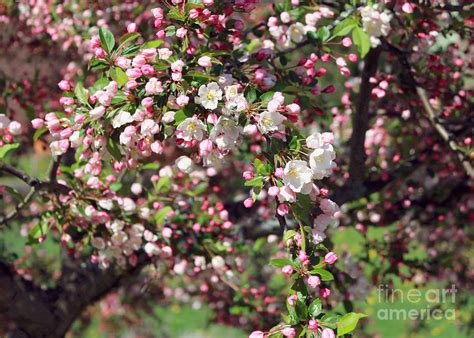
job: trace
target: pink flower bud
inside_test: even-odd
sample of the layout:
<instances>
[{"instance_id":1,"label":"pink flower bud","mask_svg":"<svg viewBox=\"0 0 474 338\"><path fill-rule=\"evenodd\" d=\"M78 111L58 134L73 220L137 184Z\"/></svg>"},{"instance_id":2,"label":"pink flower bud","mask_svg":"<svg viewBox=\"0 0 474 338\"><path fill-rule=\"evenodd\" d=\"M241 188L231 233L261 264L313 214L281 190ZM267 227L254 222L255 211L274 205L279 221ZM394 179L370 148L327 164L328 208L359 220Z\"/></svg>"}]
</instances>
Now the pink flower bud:
<instances>
[{"instance_id":1,"label":"pink flower bud","mask_svg":"<svg viewBox=\"0 0 474 338\"><path fill-rule=\"evenodd\" d=\"M72 88L70 82L66 80L63 80L58 83L58 87L63 91L70 91Z\"/></svg>"},{"instance_id":2,"label":"pink flower bud","mask_svg":"<svg viewBox=\"0 0 474 338\"><path fill-rule=\"evenodd\" d=\"M200 12L197 9L193 8L189 10L189 15L191 19L195 19L199 17Z\"/></svg>"},{"instance_id":3,"label":"pink flower bud","mask_svg":"<svg viewBox=\"0 0 474 338\"><path fill-rule=\"evenodd\" d=\"M358 56L355 54L352 53L347 56L350 61L353 62L357 62L358 60Z\"/></svg>"},{"instance_id":4,"label":"pink flower bud","mask_svg":"<svg viewBox=\"0 0 474 338\"><path fill-rule=\"evenodd\" d=\"M294 272L293 268L289 265L286 265L282 267L282 273L288 276L289 276Z\"/></svg>"},{"instance_id":5,"label":"pink flower bud","mask_svg":"<svg viewBox=\"0 0 474 338\"><path fill-rule=\"evenodd\" d=\"M324 298L325 299L329 297L331 293L330 289L326 288L321 288L320 291L320 296Z\"/></svg>"},{"instance_id":6,"label":"pink flower bud","mask_svg":"<svg viewBox=\"0 0 474 338\"><path fill-rule=\"evenodd\" d=\"M130 23L127 27L127 32L132 33L132 32L136 32L138 31L138 27L137 27L136 23Z\"/></svg>"},{"instance_id":7,"label":"pink flower bud","mask_svg":"<svg viewBox=\"0 0 474 338\"><path fill-rule=\"evenodd\" d=\"M275 186L273 186L268 189L268 195L272 197L274 197L278 195L280 191L279 187Z\"/></svg>"},{"instance_id":8,"label":"pink flower bud","mask_svg":"<svg viewBox=\"0 0 474 338\"><path fill-rule=\"evenodd\" d=\"M322 333L321 338L335 338L335 334L333 330L328 328L324 328L326 329L323 329Z\"/></svg>"},{"instance_id":9,"label":"pink flower bud","mask_svg":"<svg viewBox=\"0 0 474 338\"><path fill-rule=\"evenodd\" d=\"M254 178L254 176L253 172L249 171L244 171L243 174L243 178L247 181L248 181Z\"/></svg>"},{"instance_id":10,"label":"pink flower bud","mask_svg":"<svg viewBox=\"0 0 474 338\"><path fill-rule=\"evenodd\" d=\"M248 338L263 338L265 337L264 332L260 331L253 331L249 336Z\"/></svg>"},{"instance_id":11,"label":"pink flower bud","mask_svg":"<svg viewBox=\"0 0 474 338\"><path fill-rule=\"evenodd\" d=\"M342 45L345 47L350 47L352 46L352 42L351 38L347 37L345 37L342 41Z\"/></svg>"},{"instance_id":12,"label":"pink flower bud","mask_svg":"<svg viewBox=\"0 0 474 338\"><path fill-rule=\"evenodd\" d=\"M293 103L286 106L286 109L290 114L297 115L300 113L301 109L299 105L294 103Z\"/></svg>"},{"instance_id":13,"label":"pink flower bud","mask_svg":"<svg viewBox=\"0 0 474 338\"><path fill-rule=\"evenodd\" d=\"M329 85L321 92L328 94L330 94L334 92L335 91L335 87L333 85Z\"/></svg>"},{"instance_id":14,"label":"pink flower bud","mask_svg":"<svg viewBox=\"0 0 474 338\"><path fill-rule=\"evenodd\" d=\"M290 327L285 327L281 332L285 337L292 338L296 336L296 330L294 328Z\"/></svg>"},{"instance_id":15,"label":"pink flower bud","mask_svg":"<svg viewBox=\"0 0 474 338\"><path fill-rule=\"evenodd\" d=\"M324 262L331 265L335 263L337 261L338 257L334 252L330 252L325 255L325 257Z\"/></svg>"},{"instance_id":16,"label":"pink flower bud","mask_svg":"<svg viewBox=\"0 0 474 338\"><path fill-rule=\"evenodd\" d=\"M44 123L44 120L40 119L41 118L36 118L36 119L31 120L32 126L34 129L38 129L42 127L43 127Z\"/></svg>"},{"instance_id":17,"label":"pink flower bud","mask_svg":"<svg viewBox=\"0 0 474 338\"><path fill-rule=\"evenodd\" d=\"M166 31L164 30L160 30L156 33L156 37L159 39L161 39L165 38L166 34Z\"/></svg>"},{"instance_id":18,"label":"pink flower bud","mask_svg":"<svg viewBox=\"0 0 474 338\"><path fill-rule=\"evenodd\" d=\"M158 7L159 8L153 8L151 11L153 15L156 19L163 19L164 17L164 13L163 9Z\"/></svg>"},{"instance_id":19,"label":"pink flower bud","mask_svg":"<svg viewBox=\"0 0 474 338\"><path fill-rule=\"evenodd\" d=\"M201 156L205 156L209 154L212 150L213 148L213 144L211 140L207 139L204 140L199 143L200 154Z\"/></svg>"},{"instance_id":20,"label":"pink flower bud","mask_svg":"<svg viewBox=\"0 0 474 338\"><path fill-rule=\"evenodd\" d=\"M211 57L207 56L203 56L198 59L198 64L203 67L210 67L212 66Z\"/></svg>"},{"instance_id":21,"label":"pink flower bud","mask_svg":"<svg viewBox=\"0 0 474 338\"><path fill-rule=\"evenodd\" d=\"M91 48L94 49L98 49L96 48L100 47L100 40L99 36L93 36L91 39Z\"/></svg>"},{"instance_id":22,"label":"pink flower bud","mask_svg":"<svg viewBox=\"0 0 474 338\"><path fill-rule=\"evenodd\" d=\"M180 107L182 107L186 106L189 102L189 97L184 94L182 94L178 96L176 100L176 104Z\"/></svg>"},{"instance_id":23,"label":"pink flower bud","mask_svg":"<svg viewBox=\"0 0 474 338\"><path fill-rule=\"evenodd\" d=\"M304 264L304 262L308 261L308 257L305 251L304 250L300 250L298 256L299 260Z\"/></svg>"},{"instance_id":24,"label":"pink flower bud","mask_svg":"<svg viewBox=\"0 0 474 338\"><path fill-rule=\"evenodd\" d=\"M280 167L279 167L275 169L275 171L274 175L278 178L282 178L284 175L284 169Z\"/></svg>"},{"instance_id":25,"label":"pink flower bud","mask_svg":"<svg viewBox=\"0 0 474 338\"><path fill-rule=\"evenodd\" d=\"M402 11L405 13L409 14L413 13L414 10L413 5L408 2L406 2L402 7Z\"/></svg>"},{"instance_id":26,"label":"pink flower bud","mask_svg":"<svg viewBox=\"0 0 474 338\"><path fill-rule=\"evenodd\" d=\"M296 305L297 300L298 302L298 296L296 294L292 294L294 295L291 295L287 298L287 302L290 306L295 307Z\"/></svg>"},{"instance_id":27,"label":"pink flower bud","mask_svg":"<svg viewBox=\"0 0 474 338\"><path fill-rule=\"evenodd\" d=\"M315 288L319 286L321 282L319 277L317 276L310 276L308 279L308 284L313 288Z\"/></svg>"},{"instance_id":28,"label":"pink flower bud","mask_svg":"<svg viewBox=\"0 0 474 338\"><path fill-rule=\"evenodd\" d=\"M283 216L289 213L289 206L287 204L283 203L281 204L279 204L277 208L277 213L279 216Z\"/></svg>"},{"instance_id":29,"label":"pink flower bud","mask_svg":"<svg viewBox=\"0 0 474 338\"><path fill-rule=\"evenodd\" d=\"M187 33L187 29L186 29L182 27L180 28L176 31L176 35L178 38L182 38L186 37Z\"/></svg>"},{"instance_id":30,"label":"pink flower bud","mask_svg":"<svg viewBox=\"0 0 474 338\"><path fill-rule=\"evenodd\" d=\"M142 99L141 104L146 108L147 108L152 106L154 102L153 98L149 97L145 97L147 98Z\"/></svg>"},{"instance_id":31,"label":"pink flower bud","mask_svg":"<svg viewBox=\"0 0 474 338\"><path fill-rule=\"evenodd\" d=\"M245 202L243 202L245 207L247 208L251 208L253 206L254 202L252 198L248 198L243 201Z\"/></svg>"},{"instance_id":32,"label":"pink flower bud","mask_svg":"<svg viewBox=\"0 0 474 338\"><path fill-rule=\"evenodd\" d=\"M137 88L139 84L138 82L134 80L129 80L131 81L127 81L125 85L125 88L129 89L127 90L132 90L136 88L136 86Z\"/></svg>"},{"instance_id":33,"label":"pink flower bud","mask_svg":"<svg viewBox=\"0 0 474 338\"><path fill-rule=\"evenodd\" d=\"M96 57L100 59L104 58L106 54L105 50L103 50L103 49L99 47L100 48L95 49L95 52L94 53Z\"/></svg>"},{"instance_id":34,"label":"pink flower bud","mask_svg":"<svg viewBox=\"0 0 474 338\"><path fill-rule=\"evenodd\" d=\"M313 319L309 320L308 324L308 328L311 330L316 332L318 328L318 324L317 320Z\"/></svg>"},{"instance_id":35,"label":"pink flower bud","mask_svg":"<svg viewBox=\"0 0 474 338\"><path fill-rule=\"evenodd\" d=\"M65 106L72 106L74 103L74 99L70 97L61 97L59 101L60 103L61 104Z\"/></svg>"}]
</instances>

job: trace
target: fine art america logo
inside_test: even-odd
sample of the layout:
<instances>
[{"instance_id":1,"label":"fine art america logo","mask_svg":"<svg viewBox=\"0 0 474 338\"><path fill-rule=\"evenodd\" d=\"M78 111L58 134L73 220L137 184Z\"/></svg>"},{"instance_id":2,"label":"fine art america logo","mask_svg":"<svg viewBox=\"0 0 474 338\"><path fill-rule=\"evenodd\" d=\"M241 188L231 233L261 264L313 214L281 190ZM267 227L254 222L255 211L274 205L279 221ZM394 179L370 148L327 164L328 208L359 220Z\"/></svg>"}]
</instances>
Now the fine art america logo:
<instances>
[{"instance_id":1,"label":"fine art america logo","mask_svg":"<svg viewBox=\"0 0 474 338\"><path fill-rule=\"evenodd\" d=\"M455 320L456 314L454 306L458 289L453 284L450 288L444 289L424 289L426 290L413 289L403 290L389 287L388 285L383 284L378 286L377 291L378 304L388 305L377 310L377 318L383 320L440 320L444 319L451 320ZM396 308L389 305L392 304L401 304L404 308Z\"/></svg>"}]
</instances>

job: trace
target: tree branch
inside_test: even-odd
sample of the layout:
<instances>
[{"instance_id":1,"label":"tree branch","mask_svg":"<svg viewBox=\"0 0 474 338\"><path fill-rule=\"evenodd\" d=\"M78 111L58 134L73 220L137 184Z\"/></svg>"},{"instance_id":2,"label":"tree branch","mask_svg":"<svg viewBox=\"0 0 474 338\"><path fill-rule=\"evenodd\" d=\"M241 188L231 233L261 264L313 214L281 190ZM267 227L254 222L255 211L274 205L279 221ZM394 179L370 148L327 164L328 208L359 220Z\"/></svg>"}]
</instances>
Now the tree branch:
<instances>
[{"instance_id":1,"label":"tree branch","mask_svg":"<svg viewBox=\"0 0 474 338\"><path fill-rule=\"evenodd\" d=\"M55 319L52 309L49 305L46 293L22 278L8 265L4 262L0 261L0 314L2 314L18 323L23 323L24 327L15 329L10 333L8 337L28 337L29 333L34 333L35 337L48 337L48 328L54 327Z\"/></svg>"},{"instance_id":2,"label":"tree branch","mask_svg":"<svg viewBox=\"0 0 474 338\"><path fill-rule=\"evenodd\" d=\"M407 53L401 50L397 47L384 40L383 42L383 46L390 51L395 54L402 66L402 73L404 76L406 84L410 87L415 90L417 95L421 102L426 115L428 119L441 139L445 142L450 150L456 155L456 159L463 168L465 172L470 178L474 178L474 169L465 155L459 150L457 145L454 141L451 136L442 124L438 122L435 111L429 102L427 93L423 87L416 81L411 65L407 56Z\"/></svg>"},{"instance_id":3,"label":"tree branch","mask_svg":"<svg viewBox=\"0 0 474 338\"><path fill-rule=\"evenodd\" d=\"M68 194L71 190L70 188L60 183L56 182L56 173L60 159L59 159L53 163L49 181L43 181L28 175L24 172L19 170L12 166L5 163L0 163L0 171L11 175L18 178L31 187L28 193L24 198L12 211L5 215L0 217L0 226L5 224L16 217L22 209L30 203L36 192L48 192Z\"/></svg>"},{"instance_id":4,"label":"tree branch","mask_svg":"<svg viewBox=\"0 0 474 338\"><path fill-rule=\"evenodd\" d=\"M86 307L101 299L106 294L124 284L126 280L133 277L144 267L152 261L144 252L139 252L137 264L121 268L117 266L112 266L108 269L100 269L97 265L67 256L63 261L62 274L57 287L53 289L43 290L36 287L30 282L24 280L18 275L6 264L0 261L0 314L4 314L15 325L6 337L17 338L33 337L38 338L49 338L64 337L70 326Z\"/></svg>"},{"instance_id":5,"label":"tree branch","mask_svg":"<svg viewBox=\"0 0 474 338\"><path fill-rule=\"evenodd\" d=\"M374 76L377 70L379 57L381 52L380 48L370 50L365 59L363 68L359 95L355 111L352 117L352 132L350 140L349 179L345 182L344 186L333 193L333 200L339 204L343 204L347 202L361 197L365 195L367 189L364 183L365 179L365 163L366 159L365 146L365 137L369 124L369 106L373 84L370 83L370 78Z\"/></svg>"},{"instance_id":6,"label":"tree branch","mask_svg":"<svg viewBox=\"0 0 474 338\"><path fill-rule=\"evenodd\" d=\"M474 178L474 170L471 164L463 153L459 151L457 145L451 137L450 135L442 124L438 123L435 113L429 101L425 90L419 86L416 86L416 91L421 101L428 118L438 134L444 141L450 149L454 154L466 173L470 178Z\"/></svg>"}]
</instances>

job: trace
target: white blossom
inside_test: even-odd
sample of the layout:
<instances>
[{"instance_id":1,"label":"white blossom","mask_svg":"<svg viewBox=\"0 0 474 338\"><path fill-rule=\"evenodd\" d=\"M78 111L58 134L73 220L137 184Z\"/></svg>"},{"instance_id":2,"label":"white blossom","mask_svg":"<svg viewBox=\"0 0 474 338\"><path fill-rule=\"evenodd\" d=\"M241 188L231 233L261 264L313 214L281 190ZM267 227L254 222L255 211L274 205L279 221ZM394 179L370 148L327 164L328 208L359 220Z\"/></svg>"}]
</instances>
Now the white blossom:
<instances>
[{"instance_id":1,"label":"white blossom","mask_svg":"<svg viewBox=\"0 0 474 338\"><path fill-rule=\"evenodd\" d=\"M191 159L187 156L183 155L183 156L178 157L175 162L176 165L180 171L187 173L191 172L192 170L193 163Z\"/></svg>"},{"instance_id":2,"label":"white blossom","mask_svg":"<svg viewBox=\"0 0 474 338\"><path fill-rule=\"evenodd\" d=\"M305 26L301 23L297 22L297 23L290 25L288 29L287 34L288 38L293 42L299 43L302 42L306 35L305 30Z\"/></svg>"},{"instance_id":3,"label":"white blossom","mask_svg":"<svg viewBox=\"0 0 474 338\"><path fill-rule=\"evenodd\" d=\"M212 110L217 108L218 103L222 98L222 91L219 86L216 82L212 82L208 84L200 86L198 93L199 97L197 99L202 106L207 109Z\"/></svg>"},{"instance_id":4,"label":"white blossom","mask_svg":"<svg viewBox=\"0 0 474 338\"><path fill-rule=\"evenodd\" d=\"M216 124L211 131L209 137L221 150L226 150L232 148L236 143L241 131L241 128L234 120L221 116Z\"/></svg>"},{"instance_id":5,"label":"white blossom","mask_svg":"<svg viewBox=\"0 0 474 338\"><path fill-rule=\"evenodd\" d=\"M133 117L132 116L128 111L124 111L122 110L113 118L112 123L113 128L118 128L128 123L130 123L134 121Z\"/></svg>"},{"instance_id":6,"label":"white blossom","mask_svg":"<svg viewBox=\"0 0 474 338\"><path fill-rule=\"evenodd\" d=\"M274 112L264 111L259 115L259 119L257 125L261 133L264 134L275 131L277 131L282 124L285 119L285 117L279 113L278 112Z\"/></svg>"},{"instance_id":7,"label":"white blossom","mask_svg":"<svg viewBox=\"0 0 474 338\"><path fill-rule=\"evenodd\" d=\"M286 165L284 169L284 173L283 180L284 184L291 188L294 192L301 193L299 192L308 194L311 190L312 186L311 182L312 180L312 172L305 161L299 160L290 160Z\"/></svg>"},{"instance_id":8,"label":"white blossom","mask_svg":"<svg viewBox=\"0 0 474 338\"><path fill-rule=\"evenodd\" d=\"M390 21L392 16L388 11L379 12L375 6L366 6L362 8L361 7L360 11L362 19L363 27L365 31L370 37L372 47L377 47L380 43L379 37L383 36L387 36L390 30Z\"/></svg>"},{"instance_id":9,"label":"white blossom","mask_svg":"<svg viewBox=\"0 0 474 338\"><path fill-rule=\"evenodd\" d=\"M191 117L193 118L188 118L184 120L178 125L177 129L180 133L180 137L185 141L190 141L194 139L199 141L203 138L206 127L203 122L196 117Z\"/></svg>"}]
</instances>

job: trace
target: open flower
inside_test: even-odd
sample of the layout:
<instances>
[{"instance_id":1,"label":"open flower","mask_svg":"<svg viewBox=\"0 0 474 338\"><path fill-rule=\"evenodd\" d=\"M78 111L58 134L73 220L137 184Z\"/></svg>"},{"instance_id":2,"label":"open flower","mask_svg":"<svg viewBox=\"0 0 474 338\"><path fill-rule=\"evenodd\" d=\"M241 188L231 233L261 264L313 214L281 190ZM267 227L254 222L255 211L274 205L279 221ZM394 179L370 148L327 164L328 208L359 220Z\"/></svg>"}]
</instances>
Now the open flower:
<instances>
[{"instance_id":1,"label":"open flower","mask_svg":"<svg viewBox=\"0 0 474 338\"><path fill-rule=\"evenodd\" d=\"M265 111L259 115L259 119L257 125L261 133L264 134L275 131L277 131L282 124L285 119L285 117L279 113L277 112L273 112Z\"/></svg>"},{"instance_id":2,"label":"open flower","mask_svg":"<svg viewBox=\"0 0 474 338\"><path fill-rule=\"evenodd\" d=\"M292 160L287 163L284 170L283 182L290 188L295 192L300 193L309 193L312 187L311 183L312 179L312 172L305 161L299 160Z\"/></svg>"},{"instance_id":3,"label":"open flower","mask_svg":"<svg viewBox=\"0 0 474 338\"><path fill-rule=\"evenodd\" d=\"M113 118L112 123L113 128L118 128L124 125L125 124L133 122L134 120L130 113L122 110Z\"/></svg>"},{"instance_id":4,"label":"open flower","mask_svg":"<svg viewBox=\"0 0 474 338\"><path fill-rule=\"evenodd\" d=\"M204 108L212 110L217 108L218 103L222 98L223 93L219 86L216 82L212 82L207 85L202 85L199 89L198 93L199 97L197 99Z\"/></svg>"},{"instance_id":5,"label":"open flower","mask_svg":"<svg viewBox=\"0 0 474 338\"><path fill-rule=\"evenodd\" d=\"M179 137L186 141L190 141L194 139L199 141L203 138L206 128L204 123L196 117L191 117L193 118L188 118L183 121L178 125L177 130L179 133Z\"/></svg>"},{"instance_id":6,"label":"open flower","mask_svg":"<svg viewBox=\"0 0 474 338\"><path fill-rule=\"evenodd\" d=\"M323 147L315 149L309 156L309 161L311 169L313 173L313 177L316 179L321 179L331 174L333 169L336 165L334 162L335 156L335 152L331 144L325 144Z\"/></svg>"}]
</instances>

